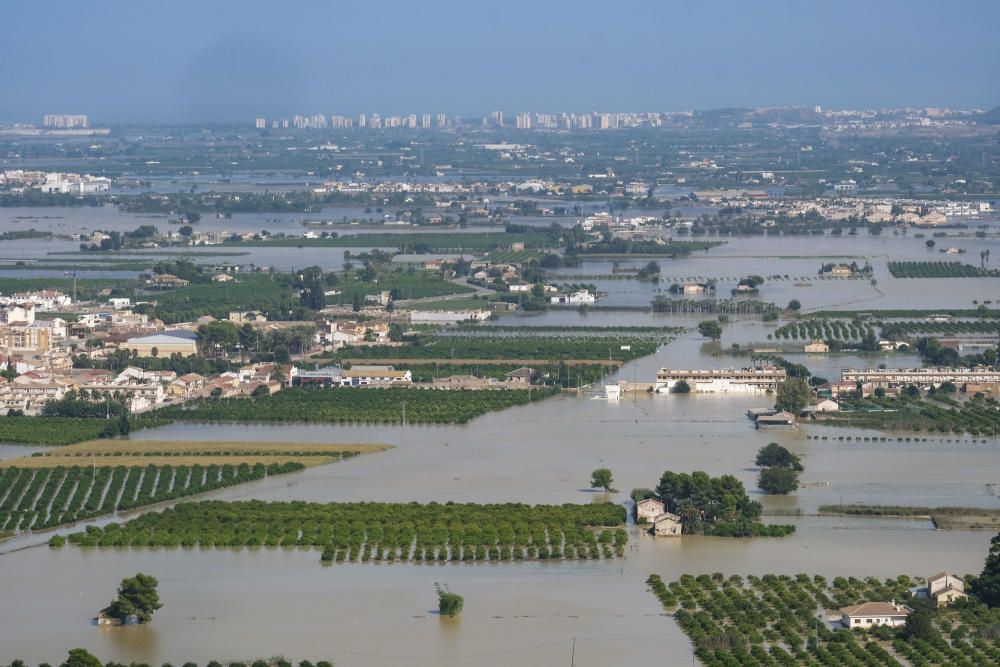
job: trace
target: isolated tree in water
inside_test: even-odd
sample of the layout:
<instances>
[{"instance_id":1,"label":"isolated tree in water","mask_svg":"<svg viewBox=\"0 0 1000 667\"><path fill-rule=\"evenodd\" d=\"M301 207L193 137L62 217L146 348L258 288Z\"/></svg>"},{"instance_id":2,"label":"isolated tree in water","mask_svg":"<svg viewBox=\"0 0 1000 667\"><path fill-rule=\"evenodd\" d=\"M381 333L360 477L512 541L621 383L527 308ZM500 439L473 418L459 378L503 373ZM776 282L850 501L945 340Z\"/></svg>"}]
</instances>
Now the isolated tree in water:
<instances>
[{"instance_id":1,"label":"isolated tree in water","mask_svg":"<svg viewBox=\"0 0 1000 667\"><path fill-rule=\"evenodd\" d=\"M142 573L139 573L133 577L123 579L118 589L118 596L110 605L108 611L109 616L123 622L131 616L135 616L141 624L150 621L155 611L162 607L157 591L158 582L156 578Z\"/></svg>"},{"instance_id":2,"label":"isolated tree in water","mask_svg":"<svg viewBox=\"0 0 1000 667\"><path fill-rule=\"evenodd\" d=\"M600 468L593 471L590 486L593 488L602 488L607 492L612 492L613 476L610 470L606 468Z\"/></svg>"},{"instance_id":3,"label":"isolated tree in water","mask_svg":"<svg viewBox=\"0 0 1000 667\"><path fill-rule=\"evenodd\" d=\"M756 465L763 468L775 466L783 467L799 471L803 469L801 462L798 456L794 454L784 447L775 442L772 442L759 450L755 460Z\"/></svg>"}]
</instances>

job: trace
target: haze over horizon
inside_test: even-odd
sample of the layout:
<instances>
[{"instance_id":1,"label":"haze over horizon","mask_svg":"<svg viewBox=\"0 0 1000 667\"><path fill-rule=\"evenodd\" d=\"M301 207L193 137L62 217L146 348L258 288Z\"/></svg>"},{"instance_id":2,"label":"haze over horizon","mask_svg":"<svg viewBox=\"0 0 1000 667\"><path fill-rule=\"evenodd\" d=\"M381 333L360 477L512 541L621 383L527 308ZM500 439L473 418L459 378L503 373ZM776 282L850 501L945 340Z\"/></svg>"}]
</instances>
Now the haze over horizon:
<instances>
[{"instance_id":1,"label":"haze over horizon","mask_svg":"<svg viewBox=\"0 0 1000 667\"><path fill-rule=\"evenodd\" d=\"M202 3L180 0L157 12L140 3L113 0L96 4L6 3L0 36L0 121L38 122L43 113L84 113L95 122L248 122L256 115L288 117L296 113L423 112L481 116L496 108L507 111L674 110L801 105L834 108L914 107L993 108L1000 102L1000 44L993 35L1000 20L1000 3L982 0L954 3L932 0L820 3L794 1L693 3L624 1L613 5L583 0L540 4L517 0L498 5L449 1L429 3L374 2L364 3L302 2L276 13L273 4L254 0Z\"/></svg>"}]
</instances>

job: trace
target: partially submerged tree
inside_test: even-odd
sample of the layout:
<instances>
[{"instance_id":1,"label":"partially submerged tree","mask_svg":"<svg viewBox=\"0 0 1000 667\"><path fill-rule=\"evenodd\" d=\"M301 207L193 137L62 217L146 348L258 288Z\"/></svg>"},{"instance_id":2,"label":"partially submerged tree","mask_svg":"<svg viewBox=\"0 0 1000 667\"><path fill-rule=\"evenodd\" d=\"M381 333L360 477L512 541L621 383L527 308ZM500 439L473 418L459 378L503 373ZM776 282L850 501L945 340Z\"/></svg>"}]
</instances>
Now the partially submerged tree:
<instances>
[{"instance_id":1,"label":"partially submerged tree","mask_svg":"<svg viewBox=\"0 0 1000 667\"><path fill-rule=\"evenodd\" d=\"M157 590L158 582L156 578L139 572L133 577L123 579L118 589L118 595L108 608L108 616L121 622L125 621L134 616L140 624L151 620L154 612L162 607Z\"/></svg>"},{"instance_id":2,"label":"partially submerged tree","mask_svg":"<svg viewBox=\"0 0 1000 667\"><path fill-rule=\"evenodd\" d=\"M759 488L767 494L774 495L784 495L790 493L798 488L798 474L794 469L777 466L764 468L759 475L758 484Z\"/></svg>"},{"instance_id":3,"label":"partially submerged tree","mask_svg":"<svg viewBox=\"0 0 1000 667\"><path fill-rule=\"evenodd\" d=\"M805 380L800 377L788 377L785 381L778 385L775 406L776 410L783 410L788 412L795 416L799 415L809 403L812 397L812 394Z\"/></svg>"},{"instance_id":4,"label":"partially submerged tree","mask_svg":"<svg viewBox=\"0 0 1000 667\"><path fill-rule=\"evenodd\" d=\"M450 592L447 587L435 583L435 588L438 594L439 602L439 613L443 616L445 615L453 617L461 613L464 605L464 599L460 595Z\"/></svg>"},{"instance_id":5,"label":"partially submerged tree","mask_svg":"<svg viewBox=\"0 0 1000 667\"><path fill-rule=\"evenodd\" d=\"M775 442L772 442L759 450L755 460L756 465L763 468L775 466L783 467L799 471L804 470L799 457L784 447Z\"/></svg>"},{"instance_id":6,"label":"partially submerged tree","mask_svg":"<svg viewBox=\"0 0 1000 667\"><path fill-rule=\"evenodd\" d=\"M607 492L612 492L613 476L610 470L606 468L600 468L593 471L590 484L591 488L602 488Z\"/></svg>"}]
</instances>

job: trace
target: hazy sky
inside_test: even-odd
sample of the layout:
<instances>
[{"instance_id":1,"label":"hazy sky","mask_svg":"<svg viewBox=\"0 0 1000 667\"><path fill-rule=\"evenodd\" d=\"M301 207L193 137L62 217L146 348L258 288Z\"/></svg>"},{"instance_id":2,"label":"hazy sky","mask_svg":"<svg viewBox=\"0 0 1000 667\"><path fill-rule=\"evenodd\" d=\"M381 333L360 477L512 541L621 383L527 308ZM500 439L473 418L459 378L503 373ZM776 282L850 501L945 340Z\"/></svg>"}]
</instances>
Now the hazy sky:
<instances>
[{"instance_id":1,"label":"hazy sky","mask_svg":"<svg viewBox=\"0 0 1000 667\"><path fill-rule=\"evenodd\" d=\"M0 120L36 121L44 112L88 113L94 121L247 121L258 115L438 112L478 116L492 110L680 110L740 106L821 105L826 107L937 106L992 108L1000 103L1000 0L957 0L703 0L443 1L175 0L157 2L137 0L4 0L0 6Z\"/></svg>"}]
</instances>

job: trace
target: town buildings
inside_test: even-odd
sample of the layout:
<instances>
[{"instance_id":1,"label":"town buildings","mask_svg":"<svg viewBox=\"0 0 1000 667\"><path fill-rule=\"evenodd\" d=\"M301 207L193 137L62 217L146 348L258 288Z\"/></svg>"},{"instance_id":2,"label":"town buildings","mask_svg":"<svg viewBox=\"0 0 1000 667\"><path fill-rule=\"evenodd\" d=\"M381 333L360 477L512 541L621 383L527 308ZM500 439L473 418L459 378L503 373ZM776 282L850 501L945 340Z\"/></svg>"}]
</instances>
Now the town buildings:
<instances>
[{"instance_id":1,"label":"town buildings","mask_svg":"<svg viewBox=\"0 0 1000 667\"><path fill-rule=\"evenodd\" d=\"M911 369L889 368L859 370L855 369L844 369L841 373L841 380L846 383L858 384L856 383L869 384L876 388L887 388L914 385L918 387L939 386L946 381L960 386L967 383L980 384L993 384L1000 383L1000 371L981 366L970 368L947 368L931 367Z\"/></svg>"},{"instance_id":2,"label":"town buildings","mask_svg":"<svg viewBox=\"0 0 1000 667\"><path fill-rule=\"evenodd\" d=\"M655 391L659 393L672 391L680 380L685 381L692 392L705 393L764 393L776 390L778 385L786 380L787 374L784 369L769 366L761 368L726 369L686 370L662 368L657 373Z\"/></svg>"}]
</instances>

